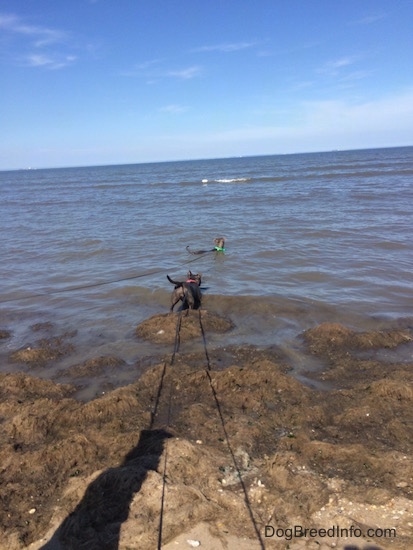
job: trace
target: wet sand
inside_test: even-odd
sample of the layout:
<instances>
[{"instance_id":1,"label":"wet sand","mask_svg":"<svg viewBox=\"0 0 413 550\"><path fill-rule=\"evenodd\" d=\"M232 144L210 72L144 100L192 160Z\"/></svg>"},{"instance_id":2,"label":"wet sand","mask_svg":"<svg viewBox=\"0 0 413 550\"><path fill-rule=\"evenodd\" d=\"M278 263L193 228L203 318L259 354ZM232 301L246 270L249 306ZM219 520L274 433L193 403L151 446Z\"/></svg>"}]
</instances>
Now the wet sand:
<instances>
[{"instance_id":1,"label":"wet sand","mask_svg":"<svg viewBox=\"0 0 413 550\"><path fill-rule=\"evenodd\" d=\"M76 384L62 384L30 375L30 366L71 354L70 337L47 339L30 349L10 350L10 360L25 371L0 375L1 484L0 489L0 549L156 549L160 530L165 550L197 547L215 550L221 548L269 548L296 549L359 548L406 549L413 543L413 361L398 361L399 349L412 349L413 321L390 322L387 329L358 333L340 324L321 324L300 336L310 366L306 385L292 376L292 367L275 347L236 346L208 349L208 332L231 330L230 321L203 311L204 335L200 330L197 313L182 318L179 353L153 359L154 364L132 382L87 402L79 400ZM176 344L176 316L158 315L137 326L136 337ZM76 380L116 369L123 363L120 357L97 357L69 367L66 377ZM188 354L192 339L204 339L204 350Z\"/></svg>"}]
</instances>

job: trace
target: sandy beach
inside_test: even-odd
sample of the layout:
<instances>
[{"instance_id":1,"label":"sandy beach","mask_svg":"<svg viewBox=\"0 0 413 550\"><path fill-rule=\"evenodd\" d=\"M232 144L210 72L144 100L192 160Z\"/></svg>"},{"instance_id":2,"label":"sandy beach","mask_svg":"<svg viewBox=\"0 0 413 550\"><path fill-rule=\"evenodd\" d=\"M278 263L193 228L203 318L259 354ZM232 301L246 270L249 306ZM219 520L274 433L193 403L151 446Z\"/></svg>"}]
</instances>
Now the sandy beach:
<instances>
[{"instance_id":1,"label":"sandy beach","mask_svg":"<svg viewBox=\"0 0 413 550\"><path fill-rule=\"evenodd\" d=\"M358 333L340 324L322 324L303 333L302 342L312 363L318 358L322 369L307 373L314 383L306 386L294 378L276 348L230 347L187 354L184 343L201 336L197 313L183 317L180 335L182 352L166 357L131 384L110 391L86 403L74 398L76 388L19 372L1 375L1 492L0 549L129 549L152 550L161 545L166 550L198 547L207 549L314 548L406 549L413 540L413 415L412 364L392 360L395 351L412 345L413 327L409 320L391 322L386 330ZM176 315L156 315L136 328L136 338L161 339L172 344L176 337ZM31 362L52 361L59 344L55 341L10 353L10 361ZM109 368L116 369L117 357L98 357L71 368L78 378ZM203 310L201 323L211 331L229 330L230 322ZM61 338L62 353L72 353Z\"/></svg>"}]
</instances>

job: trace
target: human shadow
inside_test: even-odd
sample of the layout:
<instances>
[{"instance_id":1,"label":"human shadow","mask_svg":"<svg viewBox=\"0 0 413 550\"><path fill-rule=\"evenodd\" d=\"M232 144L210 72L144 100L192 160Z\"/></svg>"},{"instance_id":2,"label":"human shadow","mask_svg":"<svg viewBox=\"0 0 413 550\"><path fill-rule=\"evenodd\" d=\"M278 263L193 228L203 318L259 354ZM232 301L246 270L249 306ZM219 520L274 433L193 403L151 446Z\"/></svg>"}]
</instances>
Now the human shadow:
<instances>
[{"instance_id":1,"label":"human shadow","mask_svg":"<svg viewBox=\"0 0 413 550\"><path fill-rule=\"evenodd\" d=\"M140 490L149 470L156 470L163 452L165 440L173 436L162 428L157 430L143 430L136 446L128 453L120 466L107 469L102 473L88 486L82 499L73 511L65 518L52 537L40 550L117 550L119 546L120 529L123 522L127 520L131 502L135 494Z\"/></svg>"}]
</instances>

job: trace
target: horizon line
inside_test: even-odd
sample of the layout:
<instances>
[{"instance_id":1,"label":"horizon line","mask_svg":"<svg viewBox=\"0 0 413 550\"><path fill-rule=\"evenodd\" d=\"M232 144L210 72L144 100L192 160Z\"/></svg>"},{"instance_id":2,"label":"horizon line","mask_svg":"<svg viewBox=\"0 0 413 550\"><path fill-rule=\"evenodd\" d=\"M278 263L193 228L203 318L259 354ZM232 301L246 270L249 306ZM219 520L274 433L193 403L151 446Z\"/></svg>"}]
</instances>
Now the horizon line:
<instances>
[{"instance_id":1,"label":"horizon line","mask_svg":"<svg viewBox=\"0 0 413 550\"><path fill-rule=\"evenodd\" d=\"M225 160L241 158L248 158L272 156L287 156L313 154L338 153L337 152L343 153L347 152L392 149L408 148L413 147L412 143L409 145L383 146L377 147L364 147L360 148L319 150L309 151L299 151L288 153L268 153L245 155L234 155L222 157L202 157L182 159L157 160L149 161L127 162L103 164L69 165L19 168L0 168L0 172L6 172L46 170L72 169L91 168L97 168L121 166L127 166L151 164L190 162L217 160Z\"/></svg>"}]
</instances>

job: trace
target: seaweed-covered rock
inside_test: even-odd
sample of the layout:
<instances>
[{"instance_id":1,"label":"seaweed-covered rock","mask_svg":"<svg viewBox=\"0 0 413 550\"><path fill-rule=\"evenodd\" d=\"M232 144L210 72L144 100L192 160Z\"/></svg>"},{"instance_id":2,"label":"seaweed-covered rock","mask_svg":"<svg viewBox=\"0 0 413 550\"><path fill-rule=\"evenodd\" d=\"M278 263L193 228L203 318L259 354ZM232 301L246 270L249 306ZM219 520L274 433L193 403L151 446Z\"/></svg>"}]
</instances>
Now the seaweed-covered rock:
<instances>
[{"instance_id":1,"label":"seaweed-covered rock","mask_svg":"<svg viewBox=\"0 0 413 550\"><path fill-rule=\"evenodd\" d=\"M186 341L194 338L198 338L202 337L202 330L214 333L225 333L233 328L232 322L228 319L206 310L187 310L181 313L155 315L139 324L136 329L137 336L155 343L173 344L177 336L178 326L179 328L179 337L181 341Z\"/></svg>"}]
</instances>

